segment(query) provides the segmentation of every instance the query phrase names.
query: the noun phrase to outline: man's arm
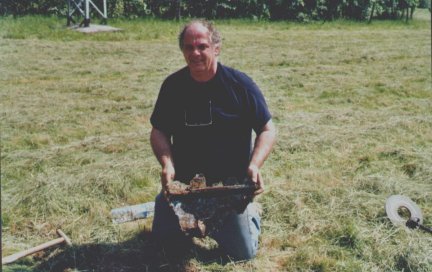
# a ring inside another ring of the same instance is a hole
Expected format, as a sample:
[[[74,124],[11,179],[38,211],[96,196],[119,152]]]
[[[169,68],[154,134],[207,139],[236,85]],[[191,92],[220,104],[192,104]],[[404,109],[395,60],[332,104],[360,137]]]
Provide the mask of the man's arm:
[[[151,144],[153,151],[155,155],[162,167],[161,174],[161,182],[163,190],[165,190],[168,183],[174,180],[175,175],[175,171],[174,166],[171,149],[171,145],[170,138],[164,133],[156,128],[152,128],[150,139]]]
[[[258,184],[259,188],[255,193],[256,196],[264,191],[264,183],[260,173],[260,168],[268,156],[275,142],[276,134],[276,130],[271,118],[264,126],[259,134],[256,138],[254,147],[248,169],[248,174],[251,179]]]

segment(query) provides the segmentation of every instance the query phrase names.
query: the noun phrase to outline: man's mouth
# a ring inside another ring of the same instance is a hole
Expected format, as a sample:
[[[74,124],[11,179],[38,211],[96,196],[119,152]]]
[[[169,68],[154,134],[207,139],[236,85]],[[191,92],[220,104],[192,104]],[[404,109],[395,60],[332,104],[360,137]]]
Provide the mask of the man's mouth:
[[[191,63],[195,65],[203,64],[203,61],[201,60],[191,60]]]

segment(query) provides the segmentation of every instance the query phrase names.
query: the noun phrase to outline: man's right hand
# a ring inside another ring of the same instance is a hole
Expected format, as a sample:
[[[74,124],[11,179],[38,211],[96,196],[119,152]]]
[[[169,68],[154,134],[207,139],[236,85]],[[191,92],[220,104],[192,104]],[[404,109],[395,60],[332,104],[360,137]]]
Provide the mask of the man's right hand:
[[[167,184],[174,180],[175,174],[174,164],[172,159],[171,148],[170,136],[167,135],[163,132],[155,128],[152,128],[150,139],[151,144],[153,151],[155,155],[162,167],[161,174],[160,172],[161,178],[161,183],[163,191],[167,191]]]
[[[169,164],[171,165],[166,165],[166,166],[162,168],[161,175],[161,180],[162,188],[165,192],[167,189],[167,185],[174,180],[175,176],[175,170],[173,166],[173,165]]]
[[[254,195],[256,195],[260,194],[264,192],[264,183],[259,169],[258,166],[254,165],[255,164],[250,164],[247,171],[249,177],[252,181],[256,183],[258,187],[256,191],[255,190]]]

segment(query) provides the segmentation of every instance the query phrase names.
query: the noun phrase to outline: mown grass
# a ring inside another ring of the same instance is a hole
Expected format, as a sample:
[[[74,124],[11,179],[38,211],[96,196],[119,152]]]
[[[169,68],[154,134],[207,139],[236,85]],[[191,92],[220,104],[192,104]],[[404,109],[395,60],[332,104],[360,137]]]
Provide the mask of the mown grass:
[[[216,271],[432,271],[432,240],[429,234],[419,231],[408,231],[392,226],[385,214],[384,205],[388,196],[399,193],[408,196],[420,206],[425,216],[424,225],[432,225],[432,112],[430,15],[425,11],[415,11],[419,18],[408,23],[375,21],[370,24],[338,21],[334,22],[303,24],[279,22],[227,21],[216,22],[224,36],[221,62],[244,71],[254,78],[266,96],[278,129],[278,143],[262,170],[267,182],[266,193],[258,198],[264,209],[260,251],[254,261],[245,264],[233,263],[222,265],[216,260],[203,260],[194,253],[188,263],[189,270]],[[1,184],[2,208],[2,255],[5,256],[55,238],[55,229],[60,228],[70,236],[75,245],[72,249],[51,250],[4,267],[4,271],[145,271],[153,265],[164,271],[171,269],[162,253],[151,251],[148,238],[151,219],[120,225],[112,225],[109,214],[111,208],[151,201],[159,189],[159,166],[152,154],[148,139],[150,128],[149,117],[161,83],[166,76],[184,65],[176,40],[180,23],[152,20],[112,20],[110,25],[122,28],[122,32],[85,35],[64,28],[65,19],[34,17],[11,18],[3,17],[0,22]]]

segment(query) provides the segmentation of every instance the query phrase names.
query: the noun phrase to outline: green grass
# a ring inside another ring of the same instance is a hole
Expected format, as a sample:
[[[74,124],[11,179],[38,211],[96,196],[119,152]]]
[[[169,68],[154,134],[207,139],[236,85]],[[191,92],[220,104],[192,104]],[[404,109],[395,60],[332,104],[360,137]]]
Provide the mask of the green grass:
[[[266,193],[257,199],[263,206],[263,229],[257,258],[253,262],[220,264],[217,260],[203,261],[194,253],[188,263],[189,271],[432,271],[432,241],[429,234],[419,231],[408,231],[392,226],[383,207],[388,196],[401,193],[414,200],[422,209],[426,225],[432,226],[432,101],[430,15],[426,10],[416,10],[416,20],[408,22],[374,21],[370,24],[344,21],[305,24],[232,20],[216,22],[223,35],[222,63],[247,72],[264,91],[278,129],[278,142],[262,171],[267,182]],[[4,271],[143,271],[156,262],[162,271],[170,271],[162,252],[153,252],[148,237],[152,219],[120,225],[111,224],[109,213],[112,208],[151,201],[159,190],[159,166],[149,146],[149,117],[161,83],[166,76],[185,65],[175,39],[181,23],[153,20],[110,20],[110,25],[122,28],[122,32],[85,35],[65,28],[66,19],[29,17],[16,18],[0,17],[0,79],[2,255],[6,256],[55,238],[55,229],[60,228],[71,237],[75,247],[50,250],[3,267]]]

